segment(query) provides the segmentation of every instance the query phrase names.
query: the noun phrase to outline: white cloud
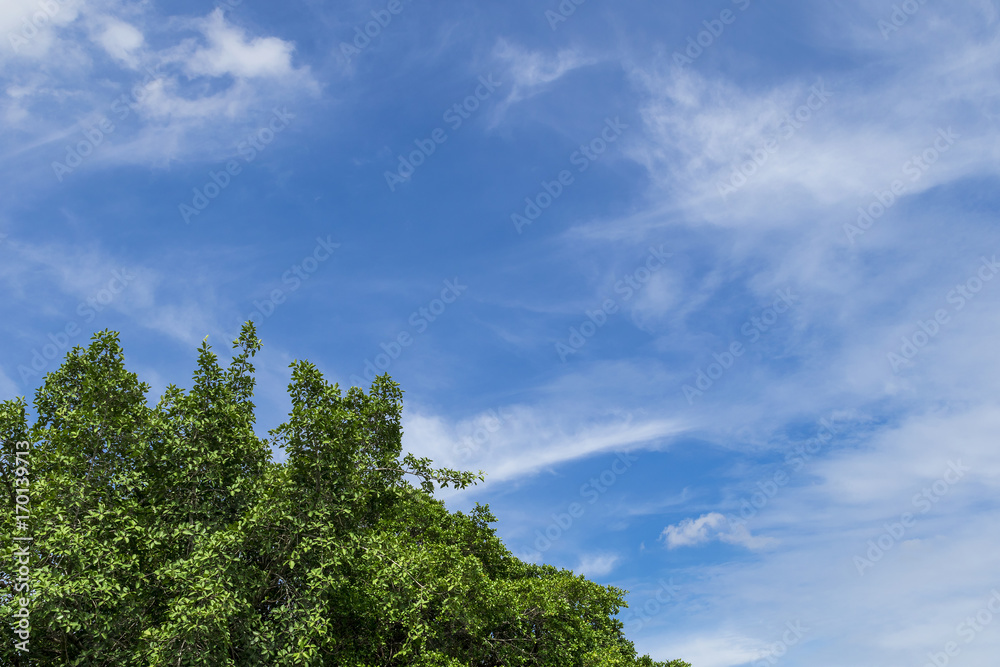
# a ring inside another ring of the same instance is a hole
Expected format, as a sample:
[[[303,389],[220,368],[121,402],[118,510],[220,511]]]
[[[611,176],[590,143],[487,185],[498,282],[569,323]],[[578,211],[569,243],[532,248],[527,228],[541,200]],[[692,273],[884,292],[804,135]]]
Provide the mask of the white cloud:
[[[666,527],[661,534],[661,539],[666,541],[668,548],[675,548],[681,546],[692,546],[706,543],[711,539],[709,531],[714,531],[717,527],[726,523],[726,519],[722,514],[710,513],[696,519],[684,519],[679,524]]]
[[[96,245],[70,248],[56,243],[37,245],[8,239],[4,244],[14,257],[0,266],[0,282],[7,282],[5,290],[19,301],[45,305],[34,309],[37,314],[74,322],[84,328],[107,317],[108,310],[132,319],[140,325],[191,346],[199,345],[206,334],[212,334],[216,343],[221,339],[225,348],[230,341],[223,332],[217,295],[204,278],[204,269],[192,267],[189,280],[166,282],[163,273],[155,268],[121,260]],[[36,334],[43,337],[47,334],[43,329]]]
[[[510,43],[505,40],[499,40],[495,52],[496,57],[507,64],[508,73],[513,77],[513,87],[523,90],[530,90],[556,81],[572,70],[597,62],[594,58],[584,56],[576,50],[566,49],[558,51],[553,57],[538,51],[531,51]]]
[[[696,519],[684,519],[680,523],[668,526],[662,531],[660,539],[664,541],[669,549],[688,546],[696,546],[716,540],[754,550],[765,549],[777,543],[773,538],[764,538],[751,535],[746,525],[737,523],[731,525],[725,516],[715,511],[701,516]]]
[[[803,297],[801,303],[704,394],[682,412],[706,439],[730,447],[730,424],[779,433],[788,421],[815,418],[834,409],[867,411],[874,401],[889,401],[895,410],[919,409],[941,399],[978,402],[995,390],[996,360],[989,352],[1000,295],[992,286],[977,296],[978,306],[959,312],[905,372],[893,373],[885,358],[914,327],[946,304],[945,295],[977,267],[989,218],[973,206],[961,213],[963,232],[943,223],[938,196],[979,180],[989,183],[997,178],[1000,154],[989,109],[1000,108],[1000,91],[994,74],[1000,61],[1000,43],[992,39],[970,40],[961,33],[980,20],[996,20],[994,12],[960,3],[955,13],[923,5],[919,19],[886,42],[875,28],[875,17],[852,32],[840,25],[828,35],[832,45],[844,32],[855,36],[856,55],[873,61],[862,73],[823,73],[823,84],[831,95],[764,163],[739,191],[723,200],[716,187],[770,137],[782,135],[783,118],[810,100],[817,78],[792,76],[751,86],[703,67],[675,70],[665,56],[631,70],[641,96],[642,124],[624,145],[627,155],[648,170],[647,203],[631,215],[590,219],[559,239],[585,251],[608,252],[609,239],[621,248],[634,248],[669,235],[677,267],[687,258],[705,258],[705,267],[661,274],[632,305],[633,322],[655,338],[654,351],[681,360],[674,375],[659,376],[668,401],[734,339],[747,345],[739,324],[758,314],[775,289],[790,287]],[[842,227],[895,178],[905,179],[908,189],[901,199],[855,246],[849,243]],[[939,129],[951,126],[961,136],[916,182],[901,173],[903,164],[935,142]],[[732,327],[732,337],[705,328],[706,321]],[[939,48],[927,50],[928,36]]]
[[[96,37],[96,41],[114,58],[133,69],[138,66],[139,62],[136,52],[144,45],[144,38],[141,31],[128,23],[112,18],[106,18]]]
[[[70,24],[77,19],[85,5],[84,0],[4,0],[0,5],[0,59],[13,58],[37,59],[48,55],[51,48],[56,42],[58,29]]]
[[[144,86],[137,106],[145,116],[151,120],[173,124],[191,120],[204,121],[223,118],[232,119],[243,113],[255,96],[254,88],[239,80],[216,95],[191,98],[185,96],[180,82],[172,77],[153,79]]]
[[[182,62],[185,69],[190,75],[219,77],[229,75],[239,78],[280,78],[300,74],[292,67],[291,58],[294,48],[294,44],[275,37],[258,37],[248,38],[245,31],[228,23],[221,8],[216,10],[199,23],[199,28],[208,42],[208,46],[195,46],[189,41],[174,56]]]
[[[766,644],[763,640],[728,632],[721,632],[717,634],[705,635],[705,634],[664,637],[655,642],[637,646],[641,653],[646,653],[666,659],[680,658],[698,667],[733,667],[746,664],[767,655]]]
[[[409,405],[404,412],[404,449],[430,457],[439,465],[467,469],[483,469],[488,471],[487,484],[511,480],[571,461],[613,451],[628,451],[657,445],[683,432],[685,428],[681,421],[662,419],[635,419],[626,415],[617,417],[592,415],[579,421],[570,413],[559,414],[559,408],[542,406],[530,407],[521,405],[507,406],[453,422],[439,415],[427,414]]]
[[[731,527],[729,532],[720,532],[718,536],[719,540],[726,543],[744,547],[751,550],[758,550],[767,549],[775,546],[778,542],[775,538],[755,536],[751,535],[749,529],[743,524],[739,524]]]
[[[88,169],[94,165],[141,164],[164,166],[183,159],[215,160],[230,157],[239,138],[254,130],[276,105],[291,107],[320,91],[307,66],[295,67],[292,62],[295,43],[272,36],[255,35],[229,21],[220,9],[200,18],[154,16],[152,5],[142,4],[109,15],[105,3],[75,4],[70,0],[58,12],[61,21],[77,20],[89,30],[89,38],[80,38],[80,31],[40,31],[31,44],[50,39],[45,60],[23,59],[13,62],[0,77],[5,95],[0,97],[0,120],[19,132],[9,133],[2,152],[9,156],[59,146],[63,138],[105,118],[115,123],[113,141],[106,141],[86,160]],[[181,39],[192,29],[200,35]],[[172,44],[162,49],[151,44]]]
[[[19,261],[12,263],[10,272],[5,274],[18,292],[22,294],[40,279],[49,283],[59,291],[76,299],[87,299],[104,289],[114,280],[116,289],[121,285],[121,279],[115,279],[115,275],[123,275],[130,288],[149,279],[148,275],[129,278],[134,274],[145,273],[129,267],[109,255],[96,245],[69,247],[54,243],[37,245],[11,240],[11,249],[18,254]],[[146,294],[146,287],[141,287],[135,294]]]
[[[142,325],[192,346],[199,346],[207,332],[221,332],[221,327],[213,310],[206,302],[205,298],[198,300],[186,299],[179,303],[163,303],[150,308],[138,319]],[[222,339],[218,334],[215,338],[215,344],[225,349],[230,341]]]
[[[640,329],[651,332],[659,329],[659,325],[670,321],[675,315],[675,309],[682,297],[682,291],[680,281],[668,271],[662,271],[653,275],[649,281],[638,294],[631,306],[631,320]]]
[[[288,105],[288,97],[297,93],[315,94],[319,88],[306,67],[296,68],[292,65],[293,43],[274,37],[249,37],[245,30],[228,22],[223,12],[217,8],[211,15],[192,23],[203,35],[205,44],[189,38],[178,46],[151,56],[161,69],[160,75],[144,84],[136,98],[136,107],[149,123],[142,134],[115,154],[116,159],[127,159],[138,154],[141,160],[152,151],[167,151],[170,158],[182,158],[185,146],[193,146],[187,139],[193,136],[203,137],[202,148],[217,144],[216,123],[224,123],[229,133],[234,134],[236,125],[243,125],[249,133],[248,115],[256,109],[263,116],[268,100],[282,99]],[[202,77],[217,78],[233,77],[233,81],[211,93],[197,81]],[[187,75],[187,79],[169,74],[169,65],[178,65]]]
[[[493,114],[492,125],[496,125],[511,106],[540,93],[569,73],[578,69],[599,62],[596,58],[584,55],[579,51],[571,49],[560,50],[554,55],[548,55],[539,51],[531,51],[502,39],[495,46],[494,55],[505,68],[505,79],[510,80],[509,92],[504,100],[498,104]]]
[[[800,621],[811,630],[783,659],[790,664],[894,664],[892,656],[913,654],[915,662],[956,638],[956,626],[985,606],[992,594],[995,568],[990,556],[1000,548],[1000,536],[994,529],[998,513],[995,501],[1000,485],[1000,455],[995,446],[995,434],[1000,424],[1000,410],[991,404],[967,411],[946,411],[909,417],[850,448],[839,442],[834,452],[824,452],[792,477],[748,523],[756,531],[781,537],[779,546],[756,553],[753,561],[706,565],[680,575],[679,582],[699,603],[667,610],[651,621],[648,634],[637,639],[637,648],[663,658],[677,656],[703,664],[731,667],[765,656],[765,650],[781,638],[786,623]],[[721,513],[711,513],[667,527],[663,536],[680,546],[702,544],[719,537],[727,526]],[[994,633],[980,633],[970,645],[963,644],[963,659],[970,664],[989,664],[987,656],[997,651],[998,641]],[[971,470],[947,474],[952,483],[929,506],[913,499],[938,484],[959,460]],[[837,646],[835,657],[821,647],[805,647],[814,637],[851,636],[852,647]],[[889,547],[859,574],[856,557],[867,558],[871,543]],[[909,511],[916,520],[900,531],[901,515]],[[754,479],[766,479],[750,474],[745,489],[757,489]],[[732,535],[736,540],[755,539],[747,533]],[[756,638],[730,642],[724,637]]]
[[[0,4],[0,31],[6,36],[9,32],[19,31],[24,28],[25,22],[30,22],[31,14],[39,9],[38,4],[36,0],[8,0]]]
[[[618,555],[612,554],[589,554],[581,557],[580,563],[574,570],[575,574],[582,575],[589,578],[605,576],[614,570],[617,564],[620,559]]]
[[[647,168],[659,198],[668,200],[693,222],[760,228],[812,224],[814,208],[856,204],[898,177],[906,183],[905,198],[972,174],[997,173],[997,148],[989,139],[996,131],[985,112],[978,116],[973,110],[1000,99],[1000,88],[983,85],[1000,62],[1000,43],[970,43],[943,28],[935,41],[940,47],[932,52],[908,41],[894,42],[899,62],[888,58],[880,63],[876,80],[861,85],[854,74],[792,79],[754,90],[724,77],[669,65],[669,61],[632,69],[633,79],[648,98],[641,108],[646,140],[629,142],[629,155]],[[953,126],[961,138],[915,182],[900,173],[904,164],[934,143],[939,129]],[[879,115],[861,114],[858,109],[880,109]],[[759,152],[773,138],[776,148]],[[884,40],[874,33],[880,49]]]

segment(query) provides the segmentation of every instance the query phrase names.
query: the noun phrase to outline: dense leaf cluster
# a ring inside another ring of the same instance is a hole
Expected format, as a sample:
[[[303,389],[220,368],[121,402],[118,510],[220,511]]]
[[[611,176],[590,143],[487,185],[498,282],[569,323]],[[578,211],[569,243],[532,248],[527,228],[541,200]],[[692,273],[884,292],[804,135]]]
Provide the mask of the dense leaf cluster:
[[[238,354],[226,369],[203,343],[190,393],[171,385],[154,408],[146,402],[147,386],[126,370],[117,334],[102,331],[87,348],[74,348],[61,368],[47,376],[34,401],[37,422],[29,426],[23,398],[0,404],[0,470],[4,545],[14,543],[14,443],[30,441],[31,621],[30,653],[19,653],[8,621],[16,609],[12,560],[0,563],[0,612],[3,616],[0,661],[3,665],[174,666],[419,666],[686,667],[680,660],[666,664],[638,657],[616,618],[625,591],[597,585],[568,571],[525,563],[513,557],[496,537],[489,508],[479,506],[469,514],[451,513],[432,494],[435,485],[468,486],[480,475],[431,467],[430,460],[401,455],[401,389],[386,376],[376,379],[369,392],[329,385],[312,363],[294,362],[290,391],[293,407],[287,422],[270,433],[288,455],[282,465],[271,461],[271,443],[254,435],[253,357],[261,345],[249,323],[234,346]]]

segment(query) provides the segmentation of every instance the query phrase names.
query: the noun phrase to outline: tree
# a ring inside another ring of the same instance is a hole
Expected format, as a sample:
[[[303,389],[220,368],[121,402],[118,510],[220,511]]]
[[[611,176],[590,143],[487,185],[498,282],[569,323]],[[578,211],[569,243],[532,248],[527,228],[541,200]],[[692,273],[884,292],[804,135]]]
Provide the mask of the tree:
[[[23,640],[4,622],[0,662],[7,665],[178,666],[468,666],[691,667],[680,661],[660,663],[638,656],[615,616],[624,603],[622,590],[598,585],[568,571],[522,562],[510,554],[490,527],[496,520],[487,506],[452,514],[433,495],[435,487],[467,487],[483,475],[432,467],[429,460],[401,454],[402,391],[387,375],[376,378],[368,392],[328,384],[312,363],[292,363],[290,418],[263,440],[255,435],[253,357],[262,346],[249,322],[234,345],[238,353],[226,369],[203,342],[190,393],[170,385],[154,408],[146,402],[149,387],[126,369],[117,333],[97,333],[88,347],[72,349],[61,368],[47,375],[34,400],[36,420],[30,426],[23,398],[0,403],[0,470],[6,543],[22,547],[31,588],[14,587],[25,576],[6,558],[0,566],[0,613],[11,620],[26,601],[30,617],[29,653],[15,648]],[[271,457],[271,442],[283,446],[288,459],[279,465]],[[13,530],[19,517],[25,530]]]

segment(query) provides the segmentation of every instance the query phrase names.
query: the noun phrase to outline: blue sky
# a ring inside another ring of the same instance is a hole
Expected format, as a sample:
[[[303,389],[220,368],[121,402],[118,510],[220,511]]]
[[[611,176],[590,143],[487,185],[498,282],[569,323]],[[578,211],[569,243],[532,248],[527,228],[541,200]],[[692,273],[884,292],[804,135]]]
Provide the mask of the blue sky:
[[[641,651],[706,667],[750,665],[983,665],[997,656],[1000,456],[997,452],[1000,301],[998,156],[1000,5],[996,0],[824,2],[511,2],[219,3],[88,0],[8,0],[0,6],[0,302],[0,396],[31,395],[68,349],[105,327],[120,331],[130,366],[159,392],[169,383],[189,387],[197,346],[205,336],[225,355],[243,320],[254,317],[266,348],[258,357],[260,433],[283,421],[290,361],[305,357],[346,387],[385,369],[406,389],[404,445],[445,465],[486,470],[487,483],[444,498],[453,510],[488,501],[500,520],[499,533],[517,556],[561,566],[630,591],[625,627]]]

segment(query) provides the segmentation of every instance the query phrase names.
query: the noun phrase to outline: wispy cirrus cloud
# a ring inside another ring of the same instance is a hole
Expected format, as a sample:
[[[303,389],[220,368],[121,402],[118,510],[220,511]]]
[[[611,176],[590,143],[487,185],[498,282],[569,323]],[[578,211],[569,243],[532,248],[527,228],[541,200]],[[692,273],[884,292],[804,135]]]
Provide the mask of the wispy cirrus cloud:
[[[27,152],[35,154],[103,122],[109,139],[87,157],[87,164],[110,166],[125,163],[165,165],[173,161],[215,159],[232,153],[239,129],[249,130],[278,103],[287,106],[316,97],[320,89],[308,66],[294,64],[295,43],[275,36],[254,35],[219,8],[203,17],[175,17],[167,21],[147,4],[120,13],[109,3],[81,3],[64,6],[47,26],[48,49],[34,58],[11,59],[0,79],[6,86],[6,96],[0,96],[0,117],[12,131],[0,147],[10,155]],[[35,180],[44,183],[43,169],[51,160],[41,155]]]
[[[686,427],[678,420],[646,419],[607,415],[599,421],[585,421],[574,427],[572,413],[559,414],[554,407],[514,405],[453,421],[440,415],[410,409],[404,421],[404,447],[445,464],[471,469],[483,468],[489,471],[487,482],[491,484],[514,480],[569,462],[609,452],[660,446],[684,432]],[[481,443],[475,436],[479,424],[488,423],[494,413],[503,419]]]
[[[596,58],[574,49],[564,49],[552,54],[533,50],[520,46],[505,39],[497,41],[494,51],[494,58],[505,70],[504,76],[511,80],[506,97],[498,103],[492,114],[491,127],[496,127],[502,120],[509,109],[516,104],[542,93],[565,76],[574,71],[600,61]]]

